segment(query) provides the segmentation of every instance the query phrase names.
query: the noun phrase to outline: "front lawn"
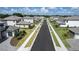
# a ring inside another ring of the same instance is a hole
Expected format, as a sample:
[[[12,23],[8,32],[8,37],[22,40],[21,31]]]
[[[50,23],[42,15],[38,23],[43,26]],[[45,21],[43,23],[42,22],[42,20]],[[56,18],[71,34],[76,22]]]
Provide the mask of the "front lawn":
[[[51,32],[54,40],[56,44],[56,46],[61,47],[54,33],[52,32]]]
[[[69,48],[70,46],[67,41],[68,38],[69,40],[72,36],[72,32],[71,34],[69,30],[67,27],[59,27],[58,22],[57,24],[54,20],[52,23],[51,21],[51,24],[59,36],[66,47]]]
[[[20,47],[29,36],[35,28],[35,27],[31,29],[20,29],[20,31],[25,31],[27,33],[24,38],[21,39],[20,42],[19,41],[16,47]]]

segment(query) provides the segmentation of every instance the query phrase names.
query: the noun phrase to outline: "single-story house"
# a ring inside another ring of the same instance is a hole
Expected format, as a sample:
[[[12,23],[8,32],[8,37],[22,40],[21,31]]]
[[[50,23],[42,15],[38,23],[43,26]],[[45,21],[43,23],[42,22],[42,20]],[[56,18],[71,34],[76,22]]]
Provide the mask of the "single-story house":
[[[18,24],[19,20],[20,22],[22,18],[17,16],[10,16],[5,18],[1,20],[0,21],[6,22],[4,23],[8,26],[15,26],[17,22]]]
[[[6,32],[6,36],[9,37],[13,37],[19,32],[19,28],[14,26],[8,26]]]
[[[76,28],[75,26],[74,28],[72,27],[68,29],[70,30],[70,32],[74,35],[74,39],[79,39],[79,27]]]
[[[34,26],[32,25],[34,24],[26,21],[21,21],[17,23],[16,26],[16,27],[23,28],[29,28],[30,26]]]

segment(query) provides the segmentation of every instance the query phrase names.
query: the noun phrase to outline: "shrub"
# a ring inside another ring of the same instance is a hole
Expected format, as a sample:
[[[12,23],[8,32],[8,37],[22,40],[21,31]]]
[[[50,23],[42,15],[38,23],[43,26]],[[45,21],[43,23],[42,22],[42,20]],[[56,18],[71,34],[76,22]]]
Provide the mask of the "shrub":
[[[59,26],[59,24],[55,24],[55,27],[58,28]]]

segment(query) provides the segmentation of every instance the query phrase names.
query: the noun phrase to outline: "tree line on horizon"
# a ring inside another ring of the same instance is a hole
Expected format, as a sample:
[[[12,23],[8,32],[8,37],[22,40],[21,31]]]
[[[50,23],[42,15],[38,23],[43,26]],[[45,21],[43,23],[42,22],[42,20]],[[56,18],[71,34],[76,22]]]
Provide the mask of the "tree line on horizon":
[[[51,16],[55,16],[66,17],[71,15],[31,15],[33,14],[28,15],[20,13],[14,13],[12,14],[0,14],[0,18],[4,18],[12,15],[15,16],[21,17],[28,16],[32,17],[37,16],[43,16],[47,18],[49,18]]]

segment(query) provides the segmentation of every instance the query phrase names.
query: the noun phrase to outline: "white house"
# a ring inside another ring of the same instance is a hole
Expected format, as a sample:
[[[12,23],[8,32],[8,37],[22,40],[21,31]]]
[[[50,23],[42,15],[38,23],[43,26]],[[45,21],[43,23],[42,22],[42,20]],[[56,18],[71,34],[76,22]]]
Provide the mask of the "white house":
[[[22,18],[17,16],[11,16],[7,17],[1,20],[1,21],[6,22],[4,23],[8,26],[15,26],[17,22],[18,24],[19,20],[20,22]]]
[[[23,21],[27,22],[28,23],[34,23],[34,18],[32,17],[23,17]]]
[[[59,18],[55,21],[58,22],[61,28],[62,27],[68,27],[66,26],[71,27],[79,27],[79,17],[77,16],[71,16],[71,17]]]
[[[66,25],[70,27],[79,27],[79,16],[73,16],[65,18],[66,21]]]
[[[32,25],[34,24],[26,21],[21,21],[17,23],[16,26],[16,27],[23,28],[29,28],[30,26],[34,26]]]

